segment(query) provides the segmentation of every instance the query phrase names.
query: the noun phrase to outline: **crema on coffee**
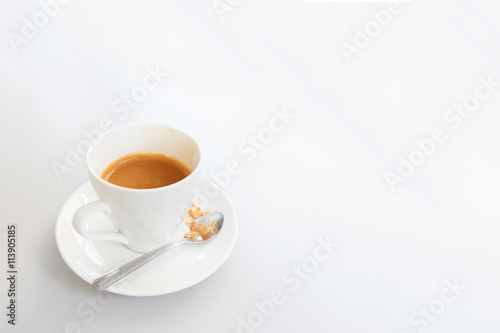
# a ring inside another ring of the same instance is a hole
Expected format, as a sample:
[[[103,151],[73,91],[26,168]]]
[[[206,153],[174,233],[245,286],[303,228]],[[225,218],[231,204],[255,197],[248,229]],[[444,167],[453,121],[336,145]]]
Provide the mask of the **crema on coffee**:
[[[135,153],[123,156],[110,164],[102,173],[101,178],[115,185],[135,189],[151,189],[171,185],[185,178],[190,174],[190,170],[183,164],[177,160],[162,154],[148,153]]]

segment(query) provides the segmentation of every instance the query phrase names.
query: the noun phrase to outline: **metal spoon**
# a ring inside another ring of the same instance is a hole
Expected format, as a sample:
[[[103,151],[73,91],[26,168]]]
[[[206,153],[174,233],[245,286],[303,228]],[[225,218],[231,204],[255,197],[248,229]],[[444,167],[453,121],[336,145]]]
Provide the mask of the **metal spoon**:
[[[97,290],[102,291],[106,290],[123,279],[143,265],[159,257],[165,253],[184,244],[199,244],[207,242],[213,239],[220,233],[224,220],[223,214],[218,212],[214,212],[202,216],[195,220],[197,226],[201,223],[208,225],[215,220],[217,224],[217,229],[208,239],[203,240],[200,234],[197,239],[192,239],[186,238],[166,244],[129,262],[98,278],[93,283],[93,285]]]

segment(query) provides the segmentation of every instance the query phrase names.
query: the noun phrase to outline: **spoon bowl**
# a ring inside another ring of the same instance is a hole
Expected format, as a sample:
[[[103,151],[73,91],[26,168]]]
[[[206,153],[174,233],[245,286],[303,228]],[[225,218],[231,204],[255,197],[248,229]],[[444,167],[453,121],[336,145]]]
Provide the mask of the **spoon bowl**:
[[[197,227],[203,224],[203,225],[210,226],[213,220],[216,222],[216,229],[211,229],[214,231],[206,234],[204,234],[208,237],[203,237],[202,233],[198,233],[197,237],[193,239],[189,238],[185,239],[193,243],[202,243],[208,241],[212,239],[218,235],[223,225],[224,217],[222,213],[218,212],[213,212],[204,215],[195,220]],[[187,233],[191,230],[189,226],[186,231]]]

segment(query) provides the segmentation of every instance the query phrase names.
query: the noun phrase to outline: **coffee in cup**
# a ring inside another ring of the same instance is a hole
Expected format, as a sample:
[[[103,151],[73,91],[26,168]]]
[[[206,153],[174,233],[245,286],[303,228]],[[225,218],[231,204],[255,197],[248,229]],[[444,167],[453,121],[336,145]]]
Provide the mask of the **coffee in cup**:
[[[173,184],[185,178],[190,174],[190,170],[183,164],[179,161],[173,158],[162,154],[146,153],[135,153],[126,155],[112,162],[101,174],[101,178],[115,185],[135,189],[148,189],[166,186]]]

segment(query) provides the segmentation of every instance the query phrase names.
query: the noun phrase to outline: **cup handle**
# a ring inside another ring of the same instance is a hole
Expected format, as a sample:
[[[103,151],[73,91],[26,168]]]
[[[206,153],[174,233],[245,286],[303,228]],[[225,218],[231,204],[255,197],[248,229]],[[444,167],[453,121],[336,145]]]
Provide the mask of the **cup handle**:
[[[81,235],[86,238],[96,240],[110,240],[117,241],[123,244],[126,244],[130,241],[120,232],[107,232],[89,231],[88,228],[87,219],[91,216],[98,212],[102,212],[108,215],[112,213],[111,207],[105,201],[99,200],[87,204],[79,208],[76,212],[73,217],[73,226],[76,231]]]

